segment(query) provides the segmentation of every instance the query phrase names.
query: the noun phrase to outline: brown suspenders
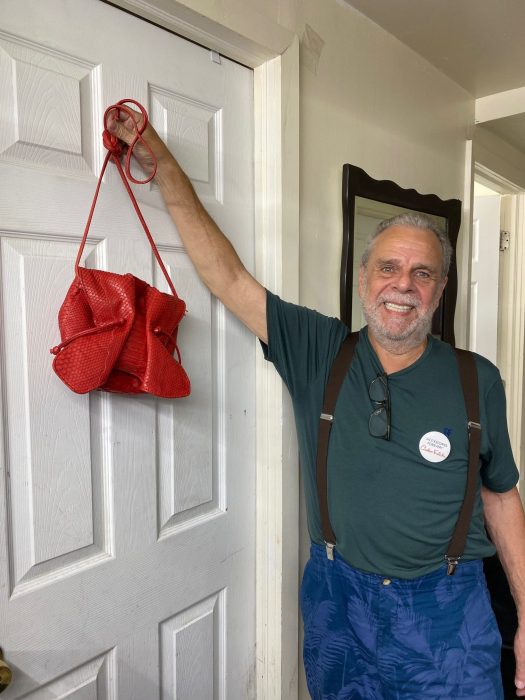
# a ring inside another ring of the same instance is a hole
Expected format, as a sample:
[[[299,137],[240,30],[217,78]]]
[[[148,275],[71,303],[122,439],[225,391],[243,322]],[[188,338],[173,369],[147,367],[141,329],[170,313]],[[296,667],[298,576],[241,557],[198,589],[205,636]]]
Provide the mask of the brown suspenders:
[[[457,521],[445,558],[448,565],[447,575],[453,575],[463,553],[472,516],[475,498],[481,437],[477,372],[474,357],[471,352],[455,349],[467,414],[467,426],[469,441],[469,450],[467,479],[464,498]],[[350,333],[343,343],[333,363],[325,390],[323,406],[319,425],[317,455],[317,487],[322,529],[328,559],[333,559],[333,551],[336,545],[336,538],[331,526],[329,516],[327,492],[327,459],[330,434],[334,419],[335,406],[343,380],[349,370],[359,336],[359,333]]]
[[[327,459],[330,434],[334,418],[335,406],[343,380],[347,373],[353,358],[354,350],[359,338],[359,333],[351,333],[345,339],[333,363],[325,390],[323,409],[320,417],[317,452],[317,486],[323,536],[327,549],[327,555],[329,559],[333,559],[333,551],[336,541],[329,519],[327,492]]]

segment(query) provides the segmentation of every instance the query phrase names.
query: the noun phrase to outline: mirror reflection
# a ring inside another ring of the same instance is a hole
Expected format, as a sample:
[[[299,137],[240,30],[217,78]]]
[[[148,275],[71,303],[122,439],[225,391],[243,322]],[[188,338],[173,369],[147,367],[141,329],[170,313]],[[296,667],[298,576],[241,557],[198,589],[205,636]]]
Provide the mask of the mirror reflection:
[[[361,257],[367,240],[380,221],[406,211],[419,212],[434,220],[441,228],[447,231],[452,247],[455,252],[461,220],[461,201],[456,199],[443,200],[433,193],[423,194],[414,189],[406,189],[389,180],[375,180],[359,167],[346,163],[343,167],[342,193],[343,205],[343,239],[340,278],[340,318],[353,330],[358,330],[364,323],[358,293],[358,280]],[[437,337],[454,345],[454,318],[457,290],[457,270],[454,254],[448,276],[448,282],[432,320],[432,333]]]

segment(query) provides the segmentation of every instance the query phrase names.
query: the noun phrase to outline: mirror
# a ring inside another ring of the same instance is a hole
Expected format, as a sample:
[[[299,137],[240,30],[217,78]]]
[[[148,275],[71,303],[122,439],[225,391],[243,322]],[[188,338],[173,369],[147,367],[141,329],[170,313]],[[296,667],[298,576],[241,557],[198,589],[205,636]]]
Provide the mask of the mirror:
[[[423,213],[434,221],[443,229],[447,231],[454,251],[448,277],[448,282],[439,305],[433,317],[432,328],[433,335],[454,345],[454,318],[457,290],[457,270],[455,258],[456,245],[461,221],[461,200],[442,200],[434,194],[423,195],[412,189],[404,189],[391,181],[372,179],[364,170],[346,163],[343,168],[343,241],[340,284],[340,317],[351,330],[357,330],[365,324],[362,314],[358,293],[358,279],[361,257],[370,234],[375,230],[380,221],[406,211],[411,211]]]

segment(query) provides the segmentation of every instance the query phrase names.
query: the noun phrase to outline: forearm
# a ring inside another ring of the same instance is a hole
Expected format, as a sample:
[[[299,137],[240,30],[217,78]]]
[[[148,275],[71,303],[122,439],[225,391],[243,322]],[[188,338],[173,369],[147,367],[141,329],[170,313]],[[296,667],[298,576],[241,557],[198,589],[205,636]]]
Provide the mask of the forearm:
[[[219,298],[229,309],[263,341],[267,341],[266,316],[266,291],[245,268],[230,242],[207,212],[198,198],[190,181],[172,154],[154,129],[149,124],[143,133],[143,139],[135,145],[134,155],[148,172],[156,163],[156,179],[169,212],[176,225],[186,250],[200,277],[213,294]],[[125,144],[130,144],[135,140],[136,125],[142,123],[142,116],[129,110],[124,115],[115,110],[108,115],[107,129]]]
[[[189,179],[170,153],[169,159],[159,162],[156,179],[169,212],[176,225],[186,250],[204,284],[244,323],[263,341],[267,342],[266,319],[266,293],[264,289],[245,268],[232,245],[216,224],[199,200]]]
[[[507,576],[513,597],[517,607],[520,624],[525,625],[525,517],[520,497],[517,488],[504,493],[495,493],[483,487],[482,495],[487,529],[496,547],[503,567]]]
[[[224,295],[223,287],[227,289],[241,277],[245,269],[232,245],[207,212],[198,198],[190,181],[175,159],[172,157],[159,163],[156,177],[160,190],[169,212],[176,225],[187,252],[204,282],[213,294],[220,297]]]

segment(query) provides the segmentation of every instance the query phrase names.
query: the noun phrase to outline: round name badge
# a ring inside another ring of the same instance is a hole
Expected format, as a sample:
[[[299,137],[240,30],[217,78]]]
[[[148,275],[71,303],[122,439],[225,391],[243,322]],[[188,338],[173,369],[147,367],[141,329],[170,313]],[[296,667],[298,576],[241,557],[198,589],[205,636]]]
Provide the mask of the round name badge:
[[[434,463],[443,461],[449,456],[451,449],[451,445],[447,436],[440,432],[435,431],[431,431],[422,436],[419,443],[419,450],[424,459]]]

